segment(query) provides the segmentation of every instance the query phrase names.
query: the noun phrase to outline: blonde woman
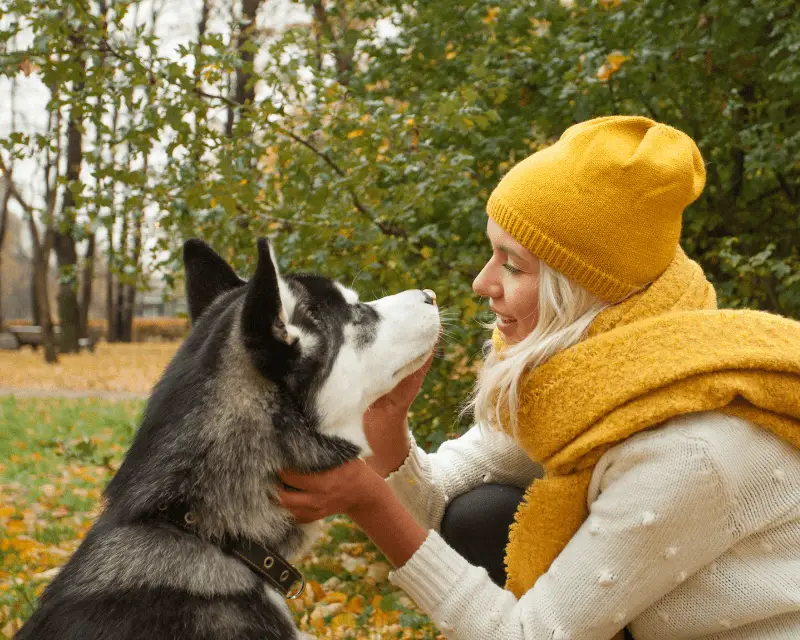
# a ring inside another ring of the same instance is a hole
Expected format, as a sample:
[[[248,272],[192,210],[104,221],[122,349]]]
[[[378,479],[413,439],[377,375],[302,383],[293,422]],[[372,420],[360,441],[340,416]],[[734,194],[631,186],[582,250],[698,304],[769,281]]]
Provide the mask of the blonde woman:
[[[407,412],[426,370],[406,380],[369,410],[363,422],[375,455],[322,474],[302,475],[286,470],[281,503],[303,522],[334,513],[347,513],[376,542],[396,568],[389,579],[410,594],[447,637],[468,640],[607,640],[624,631],[637,640],[712,638],[716,640],[800,639],[800,323],[764,312],[717,310],[714,288],[679,246],[682,212],[703,190],[706,169],[695,143],[681,131],[642,117],[605,117],[574,125],[553,145],[519,163],[501,181],[489,199],[487,229],[490,257],[472,286],[498,316],[495,329],[471,402],[478,426],[429,455],[416,447],[407,427]]]

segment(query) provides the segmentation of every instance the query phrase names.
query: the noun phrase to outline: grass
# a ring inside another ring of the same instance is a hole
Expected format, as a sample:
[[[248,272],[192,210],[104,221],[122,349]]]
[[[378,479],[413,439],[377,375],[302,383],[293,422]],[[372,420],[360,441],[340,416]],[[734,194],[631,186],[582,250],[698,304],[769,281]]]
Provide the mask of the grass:
[[[97,400],[23,399],[0,398],[0,497],[0,638],[11,638],[35,607],[36,598],[79,544],[99,511],[102,490],[120,464],[133,435],[143,403],[139,401],[115,402]],[[289,604],[300,628],[318,637],[375,640],[386,638],[441,638],[433,625],[402,592],[393,587],[386,578],[390,566],[368,539],[345,518],[331,518],[325,523],[324,533],[300,568],[308,578],[304,595]]]

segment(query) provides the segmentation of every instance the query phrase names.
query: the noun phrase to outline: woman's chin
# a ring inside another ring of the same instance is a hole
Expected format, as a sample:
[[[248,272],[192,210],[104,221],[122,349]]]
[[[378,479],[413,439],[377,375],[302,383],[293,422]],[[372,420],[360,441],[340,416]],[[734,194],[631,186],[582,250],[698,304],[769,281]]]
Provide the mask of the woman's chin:
[[[517,321],[507,322],[509,321],[504,321],[498,318],[495,324],[497,328],[501,333],[507,344],[512,344],[518,341],[517,332],[518,330]]]

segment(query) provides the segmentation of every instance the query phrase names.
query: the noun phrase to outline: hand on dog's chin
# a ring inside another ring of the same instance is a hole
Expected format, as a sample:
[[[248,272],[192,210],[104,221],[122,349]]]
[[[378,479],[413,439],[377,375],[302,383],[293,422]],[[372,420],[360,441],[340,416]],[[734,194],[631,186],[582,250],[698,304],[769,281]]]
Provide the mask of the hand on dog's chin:
[[[433,353],[432,351],[416,358],[396,371],[395,373],[381,391],[375,392],[365,397],[365,402],[368,410],[385,398],[385,399],[390,400],[397,390],[404,385],[412,385],[411,379],[416,379],[419,375],[419,387],[432,361]],[[418,388],[414,396],[415,397],[419,390]]]
[[[382,395],[370,404],[364,415],[363,422],[364,433],[373,455],[364,457],[367,464],[384,478],[402,464],[408,454],[410,443],[407,420],[407,415],[411,405],[418,394],[425,376],[432,362],[433,351],[422,364],[402,379],[389,392]]]

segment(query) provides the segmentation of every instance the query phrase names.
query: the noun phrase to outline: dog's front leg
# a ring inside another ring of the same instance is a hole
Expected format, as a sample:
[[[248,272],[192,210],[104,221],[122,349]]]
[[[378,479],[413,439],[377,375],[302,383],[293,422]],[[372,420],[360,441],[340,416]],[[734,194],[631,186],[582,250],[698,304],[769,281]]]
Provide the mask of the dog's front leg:
[[[297,430],[282,434],[281,445],[285,466],[301,473],[315,473],[328,470],[341,465],[358,457],[360,450],[358,446],[338,436],[328,436],[312,430]]]

